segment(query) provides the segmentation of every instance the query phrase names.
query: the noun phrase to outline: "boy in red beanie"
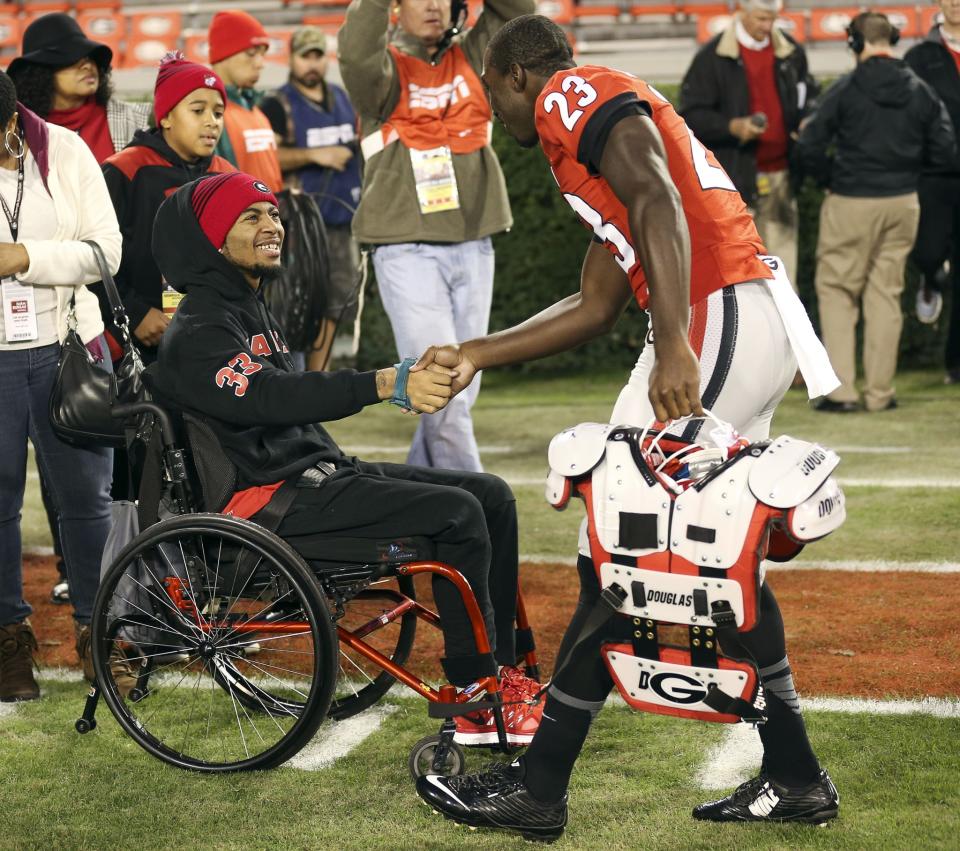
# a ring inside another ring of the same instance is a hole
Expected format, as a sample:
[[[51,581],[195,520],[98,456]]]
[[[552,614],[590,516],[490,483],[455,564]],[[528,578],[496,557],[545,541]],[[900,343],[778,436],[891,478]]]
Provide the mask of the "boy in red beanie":
[[[213,153],[222,133],[227,96],[223,82],[215,72],[202,65],[185,60],[180,53],[165,56],[159,68],[154,97],[155,129],[138,131],[127,148],[104,161],[103,172],[118,218],[123,239],[123,254],[116,282],[129,316],[132,332],[144,359],[149,363],[155,359],[157,346],[169,322],[174,307],[170,298],[164,304],[162,279],[150,249],[153,220],[162,201],[179,186],[209,172],[234,172],[233,165]]]
[[[225,83],[228,98],[225,116],[225,131],[216,151],[240,170],[259,178],[274,192],[280,191],[283,184],[275,137],[271,124],[258,107],[261,94],[254,89],[262,71],[269,38],[261,24],[247,12],[235,10],[217,12],[211,22],[208,34],[209,58],[214,69]]]

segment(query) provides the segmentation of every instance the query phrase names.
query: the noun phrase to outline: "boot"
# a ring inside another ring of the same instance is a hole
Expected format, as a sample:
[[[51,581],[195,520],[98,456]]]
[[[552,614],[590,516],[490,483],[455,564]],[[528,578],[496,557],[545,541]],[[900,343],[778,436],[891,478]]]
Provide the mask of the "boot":
[[[7,702],[32,700],[40,698],[40,691],[33,673],[35,664],[33,654],[37,649],[37,642],[32,629],[28,622],[24,622],[0,626],[0,701]]]
[[[92,653],[91,630],[89,624],[82,624],[75,622],[76,651],[82,666],[84,679],[91,683],[95,681],[95,675],[92,657]]]
[[[110,667],[113,680],[121,697],[126,698],[132,688],[136,685],[137,677],[131,664],[118,641],[114,641],[112,650],[110,654]],[[84,677],[88,682],[93,683],[95,678],[92,656],[91,626],[75,623],[76,649],[82,665]]]

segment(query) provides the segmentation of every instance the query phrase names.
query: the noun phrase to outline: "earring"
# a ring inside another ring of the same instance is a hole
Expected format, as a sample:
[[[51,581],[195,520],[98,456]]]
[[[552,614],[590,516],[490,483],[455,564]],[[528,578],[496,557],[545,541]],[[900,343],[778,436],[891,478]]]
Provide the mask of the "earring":
[[[5,132],[4,139],[4,146],[8,154],[15,159],[22,159],[25,154],[25,150],[23,140],[21,136],[17,134],[15,130],[8,130]],[[11,134],[17,141],[17,152],[11,149],[10,140]]]

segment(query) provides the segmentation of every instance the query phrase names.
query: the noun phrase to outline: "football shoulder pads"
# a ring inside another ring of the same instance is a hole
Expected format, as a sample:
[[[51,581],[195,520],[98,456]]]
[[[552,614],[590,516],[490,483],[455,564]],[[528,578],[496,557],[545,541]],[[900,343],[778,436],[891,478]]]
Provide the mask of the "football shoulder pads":
[[[586,422],[565,430],[554,436],[549,445],[548,452],[548,462],[552,472],[565,477],[576,477],[589,472],[601,461],[605,453],[607,436],[615,427],[614,425]]]
[[[748,479],[749,488],[758,501],[775,508],[787,509],[796,507],[810,499],[822,486],[840,462],[840,458],[834,451],[817,444],[782,435],[770,443],[752,466]]]

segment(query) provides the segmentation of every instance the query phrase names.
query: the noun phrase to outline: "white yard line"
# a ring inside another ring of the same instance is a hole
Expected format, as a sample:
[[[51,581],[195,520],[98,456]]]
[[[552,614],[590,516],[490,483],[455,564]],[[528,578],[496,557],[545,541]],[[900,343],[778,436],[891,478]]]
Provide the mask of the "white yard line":
[[[960,488],[960,476],[952,479],[936,478],[851,478],[841,477],[837,480],[842,487],[875,487],[896,489],[917,488],[928,488],[941,489]],[[506,475],[500,476],[512,487],[544,487],[546,478],[546,474],[539,476],[514,476]]]
[[[700,788],[724,790],[735,787],[756,774],[762,758],[762,749],[759,737],[749,724],[729,725],[724,735],[722,741],[709,752],[704,763],[697,772],[696,779]],[[805,711],[825,711],[858,714],[891,715],[906,715],[917,714],[945,718],[960,718],[960,701],[937,698],[928,698],[920,700],[872,700],[853,698],[809,698],[801,701]]]
[[[858,561],[854,560],[828,561],[817,561],[798,560],[785,563],[766,562],[767,570],[778,571],[791,571],[825,570],[847,572],[912,572],[935,573],[960,573],[960,563],[924,561],[916,562],[903,562],[876,560]]]
[[[406,455],[410,449],[410,445],[351,445],[340,447],[346,455],[356,455],[361,457],[371,455]],[[507,445],[479,445],[479,450],[482,455],[506,455],[514,451],[514,447]]]
[[[326,722],[307,746],[286,763],[287,767],[310,771],[316,771],[327,767],[337,760],[346,755],[379,729],[384,719],[398,709],[395,705],[384,704],[372,708],[358,715],[340,722],[332,721]]]
[[[876,560],[862,561],[819,561],[798,560],[785,563],[766,562],[767,571],[796,571],[823,570],[849,572],[912,572],[935,573],[960,573],[960,562],[936,562],[932,561],[906,562]],[[556,564],[566,566],[575,566],[578,558],[565,555],[535,554],[521,554],[520,559],[521,563],[542,564]]]
[[[840,446],[831,446],[829,447],[842,456],[846,454],[906,454],[914,451],[914,448],[909,446],[862,446],[858,445]]]

